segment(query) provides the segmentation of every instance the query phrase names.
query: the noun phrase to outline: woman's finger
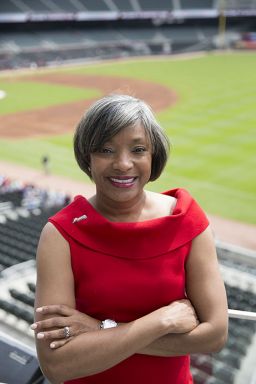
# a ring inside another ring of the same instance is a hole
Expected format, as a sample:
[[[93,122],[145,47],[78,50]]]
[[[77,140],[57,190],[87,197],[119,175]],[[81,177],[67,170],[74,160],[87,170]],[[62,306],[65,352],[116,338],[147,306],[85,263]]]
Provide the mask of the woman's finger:
[[[38,330],[36,331],[52,328],[58,328],[66,326],[67,321],[65,317],[54,317],[46,320],[38,321],[32,324],[30,327],[33,330]]]
[[[72,334],[72,332],[71,327],[64,327],[57,330],[48,331],[44,332],[40,332],[36,334],[37,339],[42,340],[59,339],[63,339],[67,340],[71,338]],[[68,336],[66,331],[65,328],[68,328]]]
[[[54,340],[54,341],[50,343],[50,348],[52,349],[56,349],[61,347],[67,343],[72,339],[72,337],[68,339],[56,340]]]
[[[70,316],[76,311],[75,309],[65,305],[61,304],[62,305],[49,305],[36,308],[36,312],[42,314],[56,314],[64,316]]]

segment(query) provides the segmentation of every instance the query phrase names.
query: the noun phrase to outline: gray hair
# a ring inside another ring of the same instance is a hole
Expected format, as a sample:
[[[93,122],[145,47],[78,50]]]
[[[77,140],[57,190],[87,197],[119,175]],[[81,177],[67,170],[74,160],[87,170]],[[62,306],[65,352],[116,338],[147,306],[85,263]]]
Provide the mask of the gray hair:
[[[91,153],[98,151],[102,146],[125,127],[134,125],[138,122],[142,124],[150,140],[152,147],[152,162],[151,175],[149,181],[156,180],[162,172],[166,164],[168,158],[170,146],[168,138],[165,134],[155,118],[150,107],[144,101],[128,95],[111,94],[102,98],[95,102],[83,116],[78,124],[74,137],[74,151],[77,162],[81,169],[91,178],[90,163],[90,157]]]

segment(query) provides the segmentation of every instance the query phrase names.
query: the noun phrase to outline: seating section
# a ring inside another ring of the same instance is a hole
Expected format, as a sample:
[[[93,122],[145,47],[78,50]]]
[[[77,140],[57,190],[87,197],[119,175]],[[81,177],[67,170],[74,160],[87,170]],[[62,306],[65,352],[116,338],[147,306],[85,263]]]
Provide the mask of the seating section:
[[[256,322],[247,320],[237,319],[229,319],[229,331],[228,340],[225,347],[221,352],[211,355],[192,355],[191,362],[192,371],[194,376],[195,384],[234,384],[236,376],[238,372],[256,333]],[[254,293],[250,291],[245,291],[240,288],[231,286],[226,283],[226,288],[228,299],[229,308],[242,310],[256,312],[256,297]]]
[[[16,264],[35,259],[36,249],[38,242],[40,233],[48,218],[70,201],[70,197],[63,194],[42,190],[30,185],[22,186],[2,177],[0,187],[0,272]]]
[[[100,44],[106,43],[114,45],[114,43],[121,44],[124,42],[144,41],[145,42],[163,41],[168,40],[177,42],[182,41],[182,42],[195,43],[199,42],[202,35],[205,37],[212,37],[217,34],[217,28],[211,28],[181,27],[174,26],[170,27],[142,27],[132,28],[120,27],[103,29],[97,28],[89,29],[72,29],[69,31],[60,31],[56,30],[36,32],[32,36],[28,33],[23,32],[15,33],[3,33],[0,37],[0,46],[3,50],[11,44],[24,52],[46,50],[48,48],[53,50],[58,48],[87,47],[88,43]]]
[[[116,9],[121,12],[131,12],[136,11],[132,3],[132,1],[128,0],[124,1],[116,0],[112,0],[112,2],[115,6]]]
[[[28,12],[47,12],[51,11],[51,9],[49,5],[49,2],[45,2],[41,0],[36,1],[36,2],[32,0],[25,0],[19,1],[21,0],[16,0],[15,2],[17,5],[18,3],[20,8],[23,8],[23,11]],[[52,3],[55,4],[55,2]]]
[[[241,272],[245,272],[254,275],[256,278],[256,267],[254,266],[249,266],[245,264],[241,261],[236,261],[228,259],[224,260],[222,260],[222,264],[232,268],[236,268],[240,270]]]
[[[226,0],[225,3],[225,9],[230,10],[249,10],[251,9],[255,11],[256,7],[256,4],[254,0]]]
[[[214,23],[210,19],[208,24],[203,22],[195,26],[187,20],[171,21],[172,12],[189,11],[194,15],[202,10],[217,10],[220,2],[213,0],[129,0],[125,1],[117,0],[65,0],[61,1],[53,0],[46,1],[42,0],[10,0],[0,2],[0,16],[6,13],[23,13],[27,15],[42,13],[39,18],[46,16],[46,22],[38,23],[32,33],[28,23],[24,23],[24,29],[9,28],[3,30],[0,36],[0,70],[24,68],[33,68],[95,60],[122,58],[133,56],[154,55],[198,52],[203,50],[208,52],[218,47],[218,23]],[[228,10],[253,9],[255,5],[254,0],[227,0],[224,5]],[[229,43],[231,48],[236,46],[236,41],[240,39],[239,33],[247,29],[247,25],[244,21],[240,26],[233,27],[228,25],[229,32],[232,36]],[[56,23],[49,22],[54,14],[58,14]],[[98,14],[102,21],[92,22]],[[121,15],[117,12],[128,12],[133,14]],[[68,19],[63,28],[63,20]],[[149,22],[148,17],[152,17],[152,22]],[[71,16],[64,13],[75,13]],[[147,18],[145,12],[149,12]],[[159,12],[158,17],[154,15]],[[88,21],[83,20],[88,17]]]
[[[0,289],[1,293],[0,306],[0,331],[4,331],[16,336],[17,339],[24,337],[28,346],[34,346],[33,333],[29,326],[34,321],[33,306],[34,308],[36,275],[35,266],[35,253],[41,229],[49,217],[64,206],[70,201],[69,196],[60,195],[37,189],[31,185],[23,186],[4,178],[0,178]],[[191,367],[195,384],[235,384],[237,377],[240,373],[249,350],[256,336],[256,322],[232,318],[229,323],[229,336],[226,345],[221,352],[210,355],[191,355]],[[231,285],[227,281],[225,282],[228,299],[229,308],[256,312],[256,304],[255,287],[247,288]],[[235,263],[231,264],[231,255],[226,263],[225,267],[238,270],[241,265],[243,274],[246,263],[242,265]],[[221,264],[225,260],[224,253],[220,253]]]
[[[188,0],[180,0],[181,9],[213,9],[214,7],[215,1],[213,0],[192,0],[194,1]]]
[[[102,11],[109,11],[111,10],[109,6],[108,8],[107,2],[100,0],[79,0],[88,12],[89,11],[95,11],[93,12]]]
[[[22,9],[20,8],[14,3],[10,1],[1,1],[0,4],[0,13],[18,13],[22,11]]]
[[[60,1],[56,0],[47,1],[39,0],[9,0],[9,1],[0,1],[0,13],[25,13],[32,12],[36,13],[55,12],[69,12],[73,13],[80,12],[102,12],[117,11],[121,12],[152,11],[171,11],[177,9],[177,7],[183,10],[190,9],[194,10],[203,9],[211,9],[218,8],[220,2],[212,0],[180,0],[176,1],[168,0],[135,0],[137,1],[129,0],[125,1],[117,0],[106,1],[98,0],[78,0],[80,1],[64,0]],[[228,9],[251,9],[255,6],[252,0],[226,0],[224,6]]]
[[[157,0],[159,1],[151,0],[138,0],[139,3],[142,10],[147,11],[161,11],[165,10],[170,11],[172,10],[172,2],[169,0]]]
[[[219,7],[224,5],[226,9],[234,10],[255,9],[255,4],[254,0],[226,0],[225,2],[221,2],[221,0],[168,0],[125,0],[127,1],[119,0],[104,1],[102,0],[64,0],[60,1],[56,0],[47,1],[41,0],[9,0],[0,2],[0,13],[27,13],[31,12],[35,13],[64,12],[70,13],[85,12],[107,12],[111,11],[118,12],[157,11],[170,11],[180,9],[182,10],[219,9]]]

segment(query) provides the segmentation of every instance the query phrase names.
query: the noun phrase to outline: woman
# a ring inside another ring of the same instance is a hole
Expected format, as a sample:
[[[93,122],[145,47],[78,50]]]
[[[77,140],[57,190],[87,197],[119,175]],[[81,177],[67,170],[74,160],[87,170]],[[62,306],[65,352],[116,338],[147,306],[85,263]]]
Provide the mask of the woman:
[[[36,321],[32,326],[36,333],[38,356],[43,371],[52,383],[102,383],[117,384],[135,383],[187,384],[193,382],[189,368],[189,353],[215,352],[223,347],[227,336],[227,306],[224,285],[219,272],[213,238],[205,214],[188,192],[182,189],[176,189],[160,194],[144,190],[145,185],[159,177],[167,161],[169,148],[168,140],[149,108],[143,101],[124,95],[110,95],[97,101],[82,118],[75,133],[74,148],[77,161],[82,170],[93,180],[96,186],[96,194],[89,199],[79,196],[68,206],[50,218],[42,232],[38,248],[37,260]]]

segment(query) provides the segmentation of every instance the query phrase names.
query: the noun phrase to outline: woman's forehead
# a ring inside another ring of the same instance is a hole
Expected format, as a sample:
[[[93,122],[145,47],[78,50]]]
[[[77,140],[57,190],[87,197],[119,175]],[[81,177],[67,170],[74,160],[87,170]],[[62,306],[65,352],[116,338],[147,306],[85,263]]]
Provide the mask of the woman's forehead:
[[[139,122],[138,123],[121,128],[117,133],[107,140],[109,142],[115,141],[119,139],[122,139],[132,141],[135,143],[138,143],[142,141],[149,141],[149,136],[144,126]]]

